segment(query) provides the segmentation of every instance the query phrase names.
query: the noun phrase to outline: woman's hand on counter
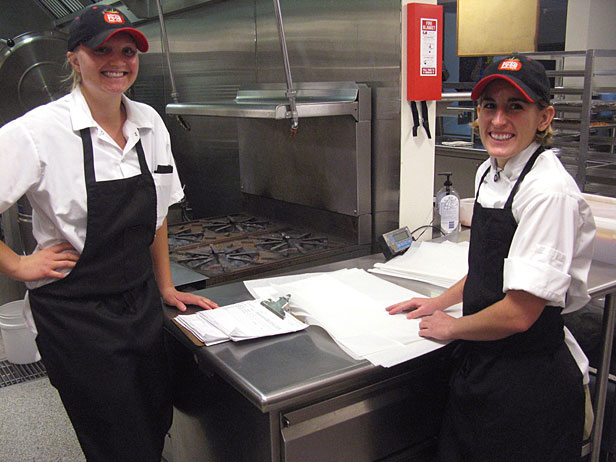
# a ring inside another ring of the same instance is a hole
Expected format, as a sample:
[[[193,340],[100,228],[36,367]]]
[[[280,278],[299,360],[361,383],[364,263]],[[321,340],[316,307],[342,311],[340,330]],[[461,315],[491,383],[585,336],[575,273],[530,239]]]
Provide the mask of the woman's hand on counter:
[[[171,287],[160,292],[165,304],[172,306],[175,306],[180,311],[186,311],[186,305],[195,305],[207,310],[218,308],[219,305],[205,297],[190,293],[179,291],[173,287]]]
[[[421,298],[417,297],[412,299],[389,306],[385,309],[391,314],[395,314],[412,310],[406,315],[408,319],[422,318],[419,324],[419,335],[423,337],[427,337],[439,340],[451,340],[451,331],[452,322],[456,319],[442,312],[444,308],[438,297],[432,298]]]
[[[65,243],[56,244],[45,249],[37,251],[31,255],[19,256],[12,267],[7,273],[8,276],[16,280],[23,281],[33,281],[49,277],[60,279],[65,277],[66,273],[58,271],[62,269],[73,268],[79,259],[79,255],[70,243],[64,242]]]
[[[432,315],[423,317],[419,324],[419,334],[421,337],[425,337],[437,340],[454,340],[453,331],[453,324],[457,319],[441,311],[435,311]]]
[[[410,319],[414,319],[420,317],[432,315],[435,311],[443,309],[436,298],[424,298],[417,297],[389,306],[385,309],[392,315],[408,311],[407,318]]]

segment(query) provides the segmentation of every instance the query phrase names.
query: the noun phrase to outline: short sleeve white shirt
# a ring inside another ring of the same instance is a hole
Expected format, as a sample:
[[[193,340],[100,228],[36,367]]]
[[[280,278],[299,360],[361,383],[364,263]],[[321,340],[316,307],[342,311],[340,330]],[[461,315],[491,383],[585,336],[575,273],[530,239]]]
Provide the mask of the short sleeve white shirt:
[[[36,108],[0,128],[0,200],[0,213],[6,210],[25,194],[33,208],[33,234],[40,249],[62,242],[69,242],[80,254],[83,250],[86,238],[87,218],[87,198],[84,173],[83,150],[80,130],[89,127],[92,139],[95,175],[97,181],[102,181],[128,178],[141,173],[135,146],[140,139],[144,150],[147,165],[153,176],[156,189],[157,209],[157,228],[161,226],[167,214],[168,207],[182,199],[183,192],[171,150],[169,134],[162,120],[156,111],[148,105],[132,101],[123,95],[123,103],[128,117],[122,130],[127,144],[122,148],[95,122],[80,89],[76,88],[69,94],[58,100]],[[172,166],[173,174],[153,173],[160,165]]]
[[[587,279],[593,253],[595,226],[591,211],[570,174],[565,169],[552,150],[546,150],[538,158],[533,167],[521,183],[512,203],[512,212],[518,225],[507,257],[504,262],[503,291],[522,290],[544,299],[551,305],[562,307],[564,313],[577,310],[588,302]],[[475,184],[475,191],[486,169],[490,168],[479,191],[478,201],[483,207],[502,208],[528,160],[540,145],[532,142],[529,147],[508,161],[503,169],[498,169],[495,159],[488,159],[478,168]]]

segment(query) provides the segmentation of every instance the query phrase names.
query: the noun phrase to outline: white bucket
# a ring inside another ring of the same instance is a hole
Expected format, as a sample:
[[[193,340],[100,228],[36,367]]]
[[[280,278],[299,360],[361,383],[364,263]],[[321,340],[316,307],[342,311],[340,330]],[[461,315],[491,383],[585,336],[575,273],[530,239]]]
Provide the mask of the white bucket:
[[[9,362],[17,364],[25,364],[35,362],[41,360],[35,341],[35,336],[25,324],[24,312],[24,300],[17,300],[0,306],[0,327],[3,342],[7,358]]]

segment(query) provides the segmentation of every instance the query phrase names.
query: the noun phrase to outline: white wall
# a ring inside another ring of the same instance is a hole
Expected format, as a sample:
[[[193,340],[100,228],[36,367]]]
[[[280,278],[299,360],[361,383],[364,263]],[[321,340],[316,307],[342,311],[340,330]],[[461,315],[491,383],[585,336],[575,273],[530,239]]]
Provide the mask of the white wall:
[[[616,49],[616,0],[568,0],[565,51],[578,51],[592,49]],[[601,58],[595,64],[597,69],[608,69],[613,71],[616,67],[616,58]],[[614,76],[599,77],[594,80],[594,86],[614,86]],[[583,60],[570,60],[571,68],[576,67],[583,68]],[[565,85],[575,85],[576,79],[565,79]]]
[[[435,146],[434,138],[436,121],[436,102],[428,101],[429,122],[432,138],[428,139],[423,128],[418,129],[418,137],[413,137],[412,131],[413,121],[410,104],[407,100],[406,81],[406,64],[407,60],[406,37],[406,5],[410,3],[419,3],[436,4],[437,0],[424,0],[420,1],[408,0],[401,0],[401,7],[401,87],[401,139],[400,198],[399,223],[400,227],[407,226],[412,231],[420,226],[431,224],[432,216]],[[424,238],[431,238],[431,232],[423,233]]]
[[[571,51],[591,49],[616,49],[616,1],[612,0],[569,0],[567,12],[567,26],[565,46],[565,51]]]

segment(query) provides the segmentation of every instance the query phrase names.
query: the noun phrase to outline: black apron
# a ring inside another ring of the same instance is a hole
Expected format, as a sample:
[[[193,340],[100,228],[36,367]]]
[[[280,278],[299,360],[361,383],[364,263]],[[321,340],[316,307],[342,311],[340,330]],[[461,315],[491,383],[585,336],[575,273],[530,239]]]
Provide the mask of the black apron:
[[[136,145],[141,174],[127,179],[96,182],[90,128],[80,132],[83,143],[88,216],[85,246],[77,264],[67,277],[30,291],[29,298],[38,333],[36,341],[51,382],[58,390],[88,461],[115,462],[159,462],[165,435],[171,423],[172,413],[170,381],[163,334],[163,312],[159,293],[154,279],[149,248],[155,235],[156,213],[156,193],[153,178],[147,166],[141,142]]]
[[[528,330],[497,341],[461,341],[458,347],[457,365],[452,376],[450,394],[439,442],[439,460],[443,462],[551,462],[580,461],[584,420],[584,396],[582,374],[564,342],[563,321],[558,307],[546,306],[538,319]],[[502,209],[484,208],[478,202],[479,190],[489,169],[485,173],[478,188],[473,214],[469,255],[469,269],[463,292],[463,314],[469,316],[503,299],[503,268],[517,225],[511,209],[513,199],[521,183],[543,149],[539,148],[528,161]]]

